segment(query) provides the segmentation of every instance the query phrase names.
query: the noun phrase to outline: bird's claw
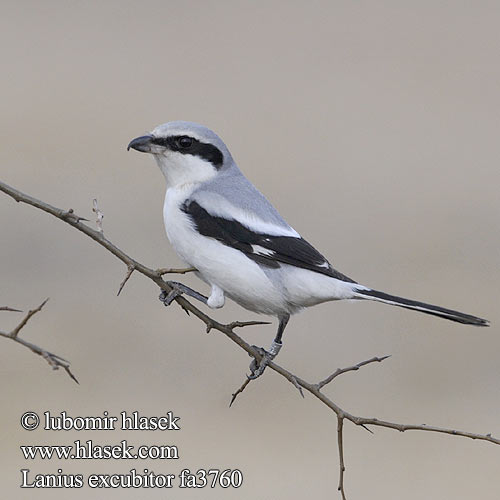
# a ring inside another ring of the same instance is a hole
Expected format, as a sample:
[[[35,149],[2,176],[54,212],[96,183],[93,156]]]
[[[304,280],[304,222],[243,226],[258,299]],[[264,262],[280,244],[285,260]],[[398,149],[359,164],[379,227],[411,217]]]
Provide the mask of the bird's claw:
[[[251,346],[255,349],[258,350],[262,357],[259,363],[255,357],[252,361],[249,368],[251,373],[246,377],[250,380],[254,380],[261,376],[264,372],[269,363],[276,357],[280,350],[283,344],[273,341],[271,348],[267,351],[262,348],[255,346]]]
[[[256,350],[262,355],[260,362],[255,358],[253,358],[249,366],[251,374],[246,376],[250,380],[254,380],[263,374],[264,371],[270,360],[269,357],[269,353],[261,347],[251,346]]]
[[[206,305],[208,298],[187,286],[181,283],[173,281],[167,281],[166,283],[170,286],[172,290],[170,292],[162,291],[159,297],[160,301],[164,303],[165,306],[169,306],[176,298],[184,294],[195,299],[200,301]]]
[[[159,296],[159,300],[166,306],[168,306],[174,301],[176,297],[182,295],[183,291],[178,288],[175,284],[171,282],[167,282],[168,285],[172,287],[172,291],[168,292],[164,290],[163,289]]]
[[[261,376],[264,372],[270,360],[266,355],[262,359],[261,363],[257,365],[257,364],[258,363],[252,362],[250,366],[251,374],[246,376],[250,380],[254,380]]]

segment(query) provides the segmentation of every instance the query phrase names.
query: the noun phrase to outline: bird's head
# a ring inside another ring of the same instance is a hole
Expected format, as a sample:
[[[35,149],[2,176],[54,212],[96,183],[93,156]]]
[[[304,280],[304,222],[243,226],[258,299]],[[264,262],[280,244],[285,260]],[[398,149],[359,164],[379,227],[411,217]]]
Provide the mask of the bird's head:
[[[220,170],[231,165],[233,160],[229,151],[222,140],[211,130],[201,125],[195,123],[182,121],[176,121],[157,126],[150,134],[133,139],[129,144],[127,150],[131,148],[138,151],[152,154],[155,158],[166,179],[169,186],[203,182],[215,177]]]

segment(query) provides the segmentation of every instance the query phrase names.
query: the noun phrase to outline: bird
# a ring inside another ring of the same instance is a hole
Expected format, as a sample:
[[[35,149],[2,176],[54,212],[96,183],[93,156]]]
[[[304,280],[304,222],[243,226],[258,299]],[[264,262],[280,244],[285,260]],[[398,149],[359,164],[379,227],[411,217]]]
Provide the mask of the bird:
[[[277,333],[269,349],[264,350],[260,362],[253,365],[249,379],[257,378],[277,355],[283,344],[283,333],[291,316],[306,308],[329,301],[344,300],[371,300],[421,312],[460,323],[477,326],[489,326],[488,320],[446,308],[389,294],[363,285],[334,269],[327,259],[286,222],[270,202],[242,173],[226,145],[216,133],[203,125],[186,121],[172,121],[155,127],[149,134],[132,139],[127,148],[153,155],[166,181],[166,192],[163,210],[164,223],[167,236],[176,253],[211,289],[208,297],[181,283],[170,281],[171,293],[162,293],[159,298],[168,306],[178,294],[185,294],[202,302],[212,309],[222,308],[227,297],[246,309],[257,313],[276,317],[278,321]]]

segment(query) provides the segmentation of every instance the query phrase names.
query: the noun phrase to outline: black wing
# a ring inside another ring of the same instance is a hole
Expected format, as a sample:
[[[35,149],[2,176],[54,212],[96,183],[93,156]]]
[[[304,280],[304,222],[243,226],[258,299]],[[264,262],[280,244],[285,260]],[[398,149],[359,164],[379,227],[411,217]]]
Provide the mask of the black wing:
[[[316,272],[347,282],[355,283],[353,280],[333,269],[326,259],[311,245],[302,238],[283,236],[275,236],[267,234],[254,232],[237,221],[218,216],[211,215],[195,201],[186,201],[180,209],[190,217],[200,234],[213,238],[226,245],[239,250],[247,255],[247,257],[262,265],[272,268],[280,268],[280,262]]]

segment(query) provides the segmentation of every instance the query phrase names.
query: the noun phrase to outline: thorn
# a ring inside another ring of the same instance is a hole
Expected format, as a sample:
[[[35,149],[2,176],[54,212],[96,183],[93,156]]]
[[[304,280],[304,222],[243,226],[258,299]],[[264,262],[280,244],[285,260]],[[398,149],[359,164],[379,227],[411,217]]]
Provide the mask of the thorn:
[[[117,294],[117,296],[119,296],[125,285],[135,270],[135,266],[133,265],[129,265],[127,266],[128,270],[124,278],[119,287]]]
[[[232,396],[229,406],[230,408],[234,402],[239,394],[243,392],[246,387],[250,382],[251,381],[248,377],[236,392],[232,394]]]
[[[49,300],[49,297],[45,299],[41,304],[35,311],[37,312],[42,309]]]
[[[79,386],[80,384],[78,380],[71,371],[69,367],[70,366],[66,366],[64,367],[66,371],[72,380],[73,379]]]
[[[71,208],[66,211],[62,211],[61,215],[63,219],[66,218],[72,219],[74,222],[78,223],[81,221],[86,221],[88,222],[89,220],[83,217],[81,217],[75,214],[73,209]]]

